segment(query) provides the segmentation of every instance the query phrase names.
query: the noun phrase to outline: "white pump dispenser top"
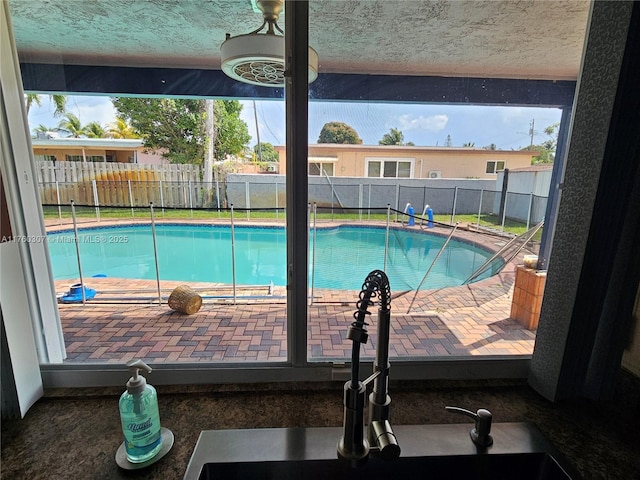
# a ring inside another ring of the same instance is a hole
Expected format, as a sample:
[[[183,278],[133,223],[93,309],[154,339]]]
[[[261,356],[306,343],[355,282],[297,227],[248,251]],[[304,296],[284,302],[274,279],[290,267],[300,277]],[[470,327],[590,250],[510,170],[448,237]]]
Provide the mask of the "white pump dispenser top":
[[[127,383],[126,386],[128,393],[133,394],[140,394],[145,390],[146,386],[146,379],[141,375],[139,375],[139,370],[142,370],[149,374],[152,370],[146,363],[141,360],[135,360],[127,363],[127,367],[132,374],[132,376]]]

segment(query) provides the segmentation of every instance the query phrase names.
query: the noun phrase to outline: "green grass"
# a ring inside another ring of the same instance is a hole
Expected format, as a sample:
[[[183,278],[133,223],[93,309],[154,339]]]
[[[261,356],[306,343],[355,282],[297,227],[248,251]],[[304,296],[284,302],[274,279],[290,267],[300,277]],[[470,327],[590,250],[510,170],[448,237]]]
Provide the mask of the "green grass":
[[[231,214],[230,210],[170,209],[154,208],[154,217],[159,220],[200,219],[204,220],[231,219]],[[341,213],[338,208],[333,212],[324,210],[315,212],[317,221],[368,221],[385,222],[387,217],[386,213],[379,213],[381,210]],[[127,208],[100,207],[100,219],[150,220],[150,211],[148,207],[140,208]],[[275,220],[284,221],[286,215],[284,211],[263,210],[253,210],[248,214],[243,210],[234,210],[234,218],[238,220]],[[507,219],[505,219],[504,231],[512,234],[519,235],[527,231],[526,224]],[[501,231],[501,219],[495,215],[481,215],[479,225]],[[96,219],[96,209],[93,207],[76,207],[76,219]],[[478,221],[478,215],[472,214],[468,215],[456,215],[455,222],[476,225]],[[59,218],[58,207],[43,207],[44,218],[50,220]],[[451,224],[451,215],[438,214],[433,216],[436,223]],[[72,217],[70,207],[65,206],[61,208],[62,219],[70,222]],[[392,212],[392,223],[403,220],[403,214]],[[534,240],[539,240],[541,230],[534,236]],[[416,219],[416,223],[420,223],[420,219]]]

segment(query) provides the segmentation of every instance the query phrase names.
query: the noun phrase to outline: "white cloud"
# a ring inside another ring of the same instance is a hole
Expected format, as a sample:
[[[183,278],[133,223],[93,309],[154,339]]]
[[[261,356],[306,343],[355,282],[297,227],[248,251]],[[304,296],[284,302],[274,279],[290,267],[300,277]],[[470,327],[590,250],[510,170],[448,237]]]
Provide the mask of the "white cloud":
[[[449,120],[447,115],[443,114],[432,115],[426,117],[422,115],[416,116],[404,114],[398,117],[399,126],[398,127],[401,131],[420,130],[435,132],[443,130],[446,126]]]
[[[92,99],[91,97],[83,97],[80,101],[73,99],[67,104],[67,110],[77,115],[83,125],[93,121],[97,122],[101,125],[105,126],[115,121],[116,112],[109,98],[110,97],[97,97]]]

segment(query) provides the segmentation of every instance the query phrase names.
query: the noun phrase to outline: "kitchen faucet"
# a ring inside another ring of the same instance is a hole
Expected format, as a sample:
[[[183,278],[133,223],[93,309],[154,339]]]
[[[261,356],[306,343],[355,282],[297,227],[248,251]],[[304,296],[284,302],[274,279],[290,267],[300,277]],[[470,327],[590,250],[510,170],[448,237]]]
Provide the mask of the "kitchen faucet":
[[[347,336],[352,342],[351,380],[344,384],[344,410],[343,435],[338,442],[337,451],[339,457],[350,461],[355,465],[360,465],[366,462],[370,451],[377,452],[383,459],[394,459],[400,456],[400,448],[389,422],[389,416],[391,399],[388,393],[389,370],[390,288],[388,278],[383,271],[373,270],[365,280],[356,305],[357,310],[354,314],[355,321],[351,323]],[[373,304],[374,297],[379,298],[376,356],[373,374],[363,382],[359,380],[360,354],[360,345],[368,341],[365,319],[371,313],[366,309]],[[366,395],[366,386],[373,380],[373,390],[369,397],[367,434],[365,439],[364,426],[364,410]]]

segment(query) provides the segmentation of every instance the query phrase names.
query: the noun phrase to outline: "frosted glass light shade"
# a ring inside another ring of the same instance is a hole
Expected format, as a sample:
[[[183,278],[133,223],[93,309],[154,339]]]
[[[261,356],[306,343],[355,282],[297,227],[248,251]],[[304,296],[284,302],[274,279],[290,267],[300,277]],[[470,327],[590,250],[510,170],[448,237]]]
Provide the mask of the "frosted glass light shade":
[[[221,45],[221,66],[225,74],[238,81],[255,85],[277,87],[284,87],[284,76],[285,64],[284,60],[285,42],[284,37],[271,34],[257,34],[253,33],[229,38]],[[317,78],[318,66],[318,54],[313,48],[309,47],[308,82],[312,82]]]

